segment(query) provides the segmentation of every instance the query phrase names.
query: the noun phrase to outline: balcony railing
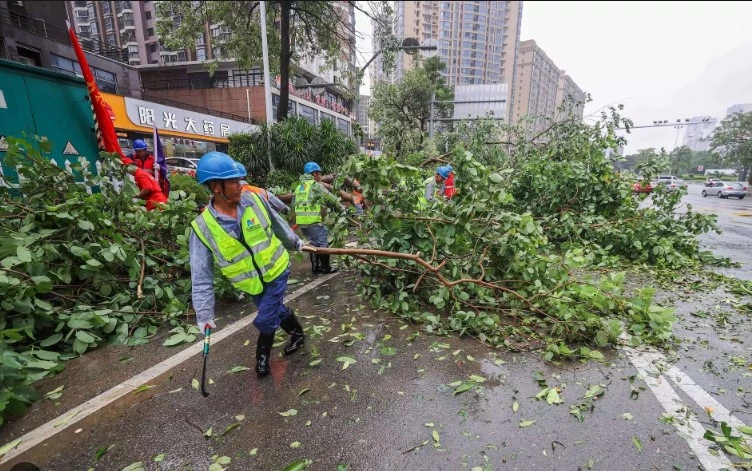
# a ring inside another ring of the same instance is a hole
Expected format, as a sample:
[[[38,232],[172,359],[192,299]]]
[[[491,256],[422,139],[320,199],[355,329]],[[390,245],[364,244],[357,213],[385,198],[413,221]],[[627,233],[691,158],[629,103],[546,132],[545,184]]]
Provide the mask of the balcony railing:
[[[69,34],[67,29],[55,25],[47,24],[44,20],[33,18],[13,12],[9,12],[6,8],[0,8],[0,23],[24,30],[62,44],[70,46]],[[128,62],[126,51],[89,37],[79,34],[79,41],[84,50],[93,53],[124,63]]]
[[[167,99],[153,95],[143,94],[142,97],[145,100],[158,103],[165,105],[183,109],[225,118],[252,124],[258,124],[255,120],[245,117],[207,108]]]

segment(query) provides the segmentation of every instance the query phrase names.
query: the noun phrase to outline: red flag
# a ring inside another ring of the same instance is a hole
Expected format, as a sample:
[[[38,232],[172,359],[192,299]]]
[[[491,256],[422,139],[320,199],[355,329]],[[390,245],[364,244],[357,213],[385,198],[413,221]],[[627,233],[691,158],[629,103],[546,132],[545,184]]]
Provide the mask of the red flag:
[[[114,126],[108,111],[109,106],[104,100],[100,94],[95,80],[75,33],[72,27],[68,23],[71,44],[74,49],[87,86],[94,112],[95,121],[98,128],[99,147],[107,152],[120,154],[121,159],[125,159],[121,148],[118,141]]]

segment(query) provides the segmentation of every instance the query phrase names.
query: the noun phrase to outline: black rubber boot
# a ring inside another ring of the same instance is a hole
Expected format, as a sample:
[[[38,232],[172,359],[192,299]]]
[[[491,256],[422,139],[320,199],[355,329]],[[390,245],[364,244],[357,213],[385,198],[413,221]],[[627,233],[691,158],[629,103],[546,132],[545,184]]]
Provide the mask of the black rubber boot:
[[[330,255],[317,255],[320,259],[320,273],[328,274],[337,272],[339,270],[330,265]]]
[[[312,272],[313,274],[317,274],[321,273],[321,262],[320,257],[315,254],[311,252],[310,254],[309,252],[312,268]]]
[[[305,342],[305,334],[303,329],[296,317],[292,308],[290,315],[282,320],[280,326],[284,331],[290,335],[290,340],[283,348],[284,355],[290,355],[302,347]]]
[[[256,366],[255,370],[259,377],[264,377],[268,375],[270,371],[270,361],[271,351],[274,340],[275,333],[264,333],[260,332],[257,340],[256,361]]]

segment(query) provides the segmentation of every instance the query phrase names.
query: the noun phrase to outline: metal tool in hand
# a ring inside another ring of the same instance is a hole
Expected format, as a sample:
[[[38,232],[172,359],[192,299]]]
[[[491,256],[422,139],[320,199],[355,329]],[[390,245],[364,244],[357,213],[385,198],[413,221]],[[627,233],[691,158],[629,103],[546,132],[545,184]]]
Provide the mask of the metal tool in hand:
[[[210,396],[206,388],[206,377],[207,361],[209,353],[210,343],[211,328],[207,324],[204,334],[205,334],[203,350],[203,365],[201,381],[201,392],[204,398]]]

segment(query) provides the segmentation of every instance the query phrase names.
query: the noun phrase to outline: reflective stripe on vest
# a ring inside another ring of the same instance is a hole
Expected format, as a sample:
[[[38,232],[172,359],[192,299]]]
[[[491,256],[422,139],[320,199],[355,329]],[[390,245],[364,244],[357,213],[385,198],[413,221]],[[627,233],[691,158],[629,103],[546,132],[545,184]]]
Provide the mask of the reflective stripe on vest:
[[[227,233],[219,224],[210,211],[205,211],[191,223],[198,237],[211,251],[222,272],[236,288],[253,295],[263,292],[265,282],[272,282],[289,267],[289,255],[279,239],[273,234],[270,217],[259,197],[255,193],[250,196],[251,204],[245,209],[240,222],[244,244]]]
[[[318,223],[322,221],[321,214],[321,205],[311,201],[311,189],[316,182],[313,180],[308,180],[297,184],[295,191],[295,201],[294,205],[296,218],[296,223],[300,225],[308,225]]]
[[[419,199],[417,207],[420,210],[424,210],[429,206],[429,202],[425,196],[425,191],[426,187],[434,181],[436,177],[430,177],[424,180],[423,191]],[[438,192],[434,182],[434,200],[435,200]]]

